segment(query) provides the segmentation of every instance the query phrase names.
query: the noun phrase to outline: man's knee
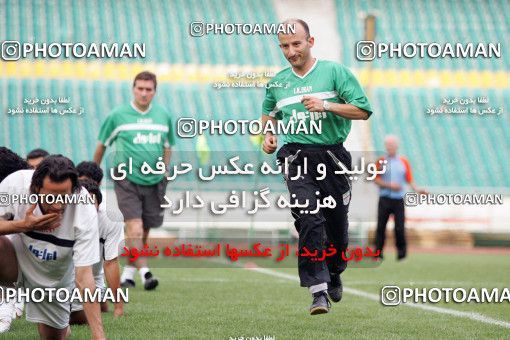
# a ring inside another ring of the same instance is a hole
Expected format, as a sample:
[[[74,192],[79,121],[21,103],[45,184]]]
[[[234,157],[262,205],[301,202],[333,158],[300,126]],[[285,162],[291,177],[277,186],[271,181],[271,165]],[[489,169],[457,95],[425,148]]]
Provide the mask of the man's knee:
[[[321,213],[314,215],[301,215],[296,221],[299,225],[300,228],[299,233],[300,238],[316,237],[322,234],[325,230],[326,224],[326,220]]]
[[[0,250],[2,250],[2,253],[6,251],[14,251],[14,249],[11,241],[5,236],[0,236]]]
[[[141,219],[134,219],[130,220],[126,220],[126,233],[128,238],[137,238],[139,239],[143,237],[144,232],[143,227],[143,223]]]
[[[0,254],[3,254],[0,258],[0,285],[6,286],[10,286],[17,281],[18,277],[18,265],[16,256],[14,248],[11,242],[8,238],[4,236],[0,236]]]
[[[404,225],[403,221],[397,221],[396,219],[394,228],[396,233],[403,233],[405,228],[405,223]]]
[[[108,303],[104,302],[101,302],[100,304],[100,308],[102,313],[107,313],[109,310]]]
[[[38,323],[38,331],[41,338],[42,339],[50,339],[55,340],[53,339],[63,340],[67,339],[70,335],[71,331],[69,326],[63,329],[58,329],[47,325],[42,323]]]
[[[324,227],[326,220],[324,216],[320,213],[316,214],[301,214],[299,218],[297,219],[297,223],[299,223],[301,229],[309,228],[313,228],[321,226]]]
[[[86,317],[85,312],[82,310],[78,311],[76,311],[71,313],[70,316],[70,324],[73,325],[81,325],[86,324],[88,323]]]

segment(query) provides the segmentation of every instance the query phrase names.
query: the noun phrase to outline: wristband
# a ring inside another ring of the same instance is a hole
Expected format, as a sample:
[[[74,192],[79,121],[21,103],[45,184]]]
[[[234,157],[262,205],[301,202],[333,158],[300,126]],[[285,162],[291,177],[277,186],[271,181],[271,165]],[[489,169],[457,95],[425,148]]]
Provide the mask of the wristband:
[[[323,103],[323,107],[324,111],[329,111],[331,107],[329,102],[326,100],[324,100]]]

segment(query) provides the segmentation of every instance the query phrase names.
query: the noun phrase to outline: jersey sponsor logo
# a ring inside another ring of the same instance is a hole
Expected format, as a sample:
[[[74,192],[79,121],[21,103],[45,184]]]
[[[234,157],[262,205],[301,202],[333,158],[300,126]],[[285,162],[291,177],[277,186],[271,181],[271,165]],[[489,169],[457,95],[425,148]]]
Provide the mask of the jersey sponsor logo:
[[[51,252],[46,249],[46,248],[42,250],[37,249],[31,245],[27,248],[31,251],[34,256],[44,261],[48,261],[57,260],[57,252],[55,251]]]
[[[298,112],[296,109],[292,109],[292,114],[290,118],[290,120],[297,123],[297,122],[308,119],[311,120],[318,120],[326,118],[327,114],[327,112],[316,112],[302,111]]]
[[[133,144],[161,144],[161,134],[159,133],[150,133],[146,134],[138,133],[137,134],[133,139]]]
[[[294,94],[298,94],[311,93],[312,91],[312,86],[303,86],[305,87],[300,87],[294,88]]]

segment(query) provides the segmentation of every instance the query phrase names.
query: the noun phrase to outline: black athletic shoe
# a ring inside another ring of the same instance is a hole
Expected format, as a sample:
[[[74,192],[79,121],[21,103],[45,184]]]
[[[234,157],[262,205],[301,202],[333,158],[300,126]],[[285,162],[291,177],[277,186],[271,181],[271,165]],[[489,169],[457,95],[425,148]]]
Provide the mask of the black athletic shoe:
[[[374,260],[374,261],[378,262],[382,262],[384,259],[384,255],[383,257],[382,251],[379,255],[373,258]]]
[[[135,286],[135,281],[130,279],[126,279],[125,281],[121,282],[120,286],[123,288],[134,288]]]
[[[158,285],[159,284],[158,280],[154,277],[153,276],[151,272],[147,272],[144,277],[145,278],[144,289],[147,290],[151,290],[155,289]]]
[[[333,302],[337,302],[341,301],[342,298],[343,288],[342,282],[339,274],[334,274],[330,276],[331,282],[328,283],[328,294],[331,299]]]
[[[397,257],[397,261],[400,261],[406,258],[406,250],[398,250]]]
[[[313,315],[328,313],[331,306],[331,304],[327,296],[326,291],[320,291],[322,292],[314,293],[313,296],[313,300],[312,304],[310,308],[310,314]]]

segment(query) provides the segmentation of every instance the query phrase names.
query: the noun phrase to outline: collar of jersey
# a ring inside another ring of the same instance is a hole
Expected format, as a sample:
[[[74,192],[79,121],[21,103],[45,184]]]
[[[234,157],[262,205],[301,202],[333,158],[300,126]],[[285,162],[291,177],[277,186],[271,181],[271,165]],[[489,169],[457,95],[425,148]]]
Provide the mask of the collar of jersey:
[[[291,66],[291,69],[293,74],[297,77],[301,79],[303,79],[313,71],[318,63],[319,59],[317,58],[316,58],[314,63],[310,69],[302,76],[298,75]]]
[[[135,106],[134,101],[130,101],[132,102],[130,104],[133,109],[137,112],[143,115],[147,114],[151,109],[152,108],[152,104],[150,104],[146,111],[141,111]]]

